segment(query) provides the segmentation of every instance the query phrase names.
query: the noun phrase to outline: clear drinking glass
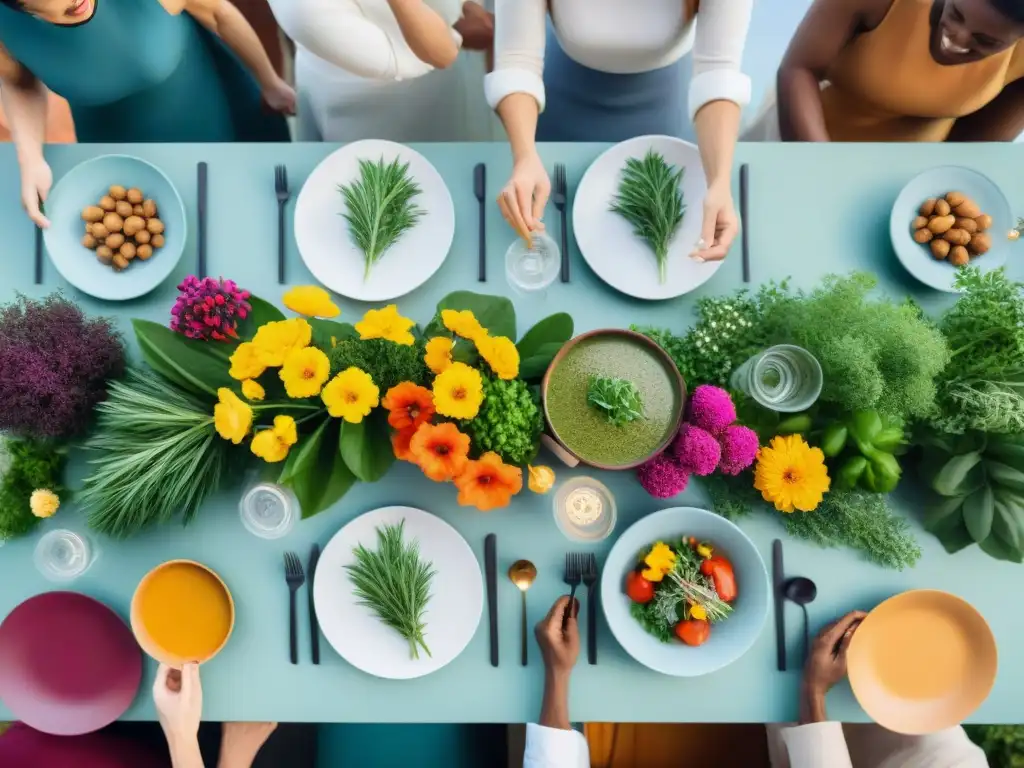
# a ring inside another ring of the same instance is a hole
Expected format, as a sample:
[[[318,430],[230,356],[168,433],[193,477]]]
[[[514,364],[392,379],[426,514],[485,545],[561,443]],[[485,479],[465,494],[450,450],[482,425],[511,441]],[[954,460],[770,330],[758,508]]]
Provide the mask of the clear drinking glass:
[[[517,237],[508,248],[505,258],[506,273],[510,286],[516,290],[530,293],[543,291],[556,280],[560,271],[560,250],[554,239],[542,232],[532,233],[529,247],[523,238]]]
[[[770,348],[750,358],[734,371],[731,380],[732,387],[746,393],[763,406],[778,412],[801,412],[814,404],[820,395],[823,384],[823,376],[819,361],[805,349],[791,345],[779,345]]]
[[[75,532],[64,529],[58,529],[45,533],[37,544],[34,555],[35,567],[50,581],[71,581],[82,575],[96,559],[96,552],[87,538]]]
[[[553,501],[553,510],[556,523],[564,535],[568,538],[583,542],[596,542],[607,538],[615,528],[617,517],[617,509],[615,499],[610,490],[602,482],[590,477],[578,476],[569,479],[561,484],[556,490]]]
[[[244,491],[239,508],[241,520],[247,530],[258,537],[266,539],[275,539],[283,537],[292,530],[299,515],[299,507],[298,500],[290,489],[273,483],[260,482],[251,485]]]

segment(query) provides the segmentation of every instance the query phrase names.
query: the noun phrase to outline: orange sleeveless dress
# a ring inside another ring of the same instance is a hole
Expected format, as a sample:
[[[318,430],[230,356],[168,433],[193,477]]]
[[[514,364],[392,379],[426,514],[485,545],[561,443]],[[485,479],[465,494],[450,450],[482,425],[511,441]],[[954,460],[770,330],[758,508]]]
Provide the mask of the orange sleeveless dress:
[[[945,141],[957,118],[975,112],[993,100],[1007,84],[1024,76],[1024,46],[1020,42],[1004,51],[976,62],[953,66],[939,65],[929,53],[931,0],[895,0],[883,20],[874,30],[859,35],[842,50],[828,71],[821,97],[828,131],[833,141]]]

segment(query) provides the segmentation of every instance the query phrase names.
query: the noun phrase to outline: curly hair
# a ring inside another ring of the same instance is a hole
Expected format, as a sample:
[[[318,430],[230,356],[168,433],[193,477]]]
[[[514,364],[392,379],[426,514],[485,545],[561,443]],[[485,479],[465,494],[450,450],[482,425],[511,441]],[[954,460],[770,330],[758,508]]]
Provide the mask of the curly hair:
[[[1024,1],[1020,0],[989,0],[992,6],[1005,17],[1011,21],[1020,24],[1024,24]]]

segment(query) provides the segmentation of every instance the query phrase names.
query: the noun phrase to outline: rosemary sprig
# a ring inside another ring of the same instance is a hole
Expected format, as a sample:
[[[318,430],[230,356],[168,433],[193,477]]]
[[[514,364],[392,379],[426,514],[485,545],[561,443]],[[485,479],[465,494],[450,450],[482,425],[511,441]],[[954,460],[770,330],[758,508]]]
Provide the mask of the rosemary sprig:
[[[645,417],[641,394],[633,383],[623,379],[591,375],[588,380],[588,404],[604,413],[609,423],[621,427],[635,420]]]
[[[680,186],[684,169],[677,170],[666,162],[663,156],[650,149],[642,159],[628,158],[624,167],[617,195],[612,204],[611,210],[623,216],[632,226],[636,236],[646,241],[653,251],[657,259],[660,284],[666,281],[668,250],[672,239],[683,219],[686,208]]]
[[[346,211],[342,214],[348,222],[350,234],[355,244],[362,250],[365,260],[364,280],[368,278],[372,268],[385,252],[390,247],[422,217],[423,211],[412,201],[422,190],[408,175],[409,164],[396,159],[386,164],[382,158],[376,162],[359,159],[360,178],[349,185],[338,185],[346,205]]]
[[[424,639],[425,626],[423,615],[430,597],[430,585],[434,572],[431,564],[420,559],[418,544],[414,542],[406,543],[403,538],[404,520],[397,525],[387,525],[377,530],[379,548],[373,552],[360,545],[355,548],[356,563],[346,567],[354,586],[354,591],[361,604],[373,610],[381,621],[394,629],[409,642],[411,658],[419,659],[419,646],[432,655]]]

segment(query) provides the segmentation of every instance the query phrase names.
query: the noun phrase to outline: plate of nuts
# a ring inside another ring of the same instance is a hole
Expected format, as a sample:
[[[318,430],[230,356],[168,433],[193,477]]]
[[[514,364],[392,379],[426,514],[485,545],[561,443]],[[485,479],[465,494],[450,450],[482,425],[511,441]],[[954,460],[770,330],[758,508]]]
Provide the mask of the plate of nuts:
[[[890,219],[890,230],[893,246],[897,256],[907,270],[920,281],[938,290],[956,293],[955,280],[958,269],[969,264],[987,272],[1005,265],[1009,245],[1007,235],[1013,225],[1009,203],[999,188],[985,176],[968,168],[949,166],[928,170],[911,180],[900,193],[893,207]]]
[[[185,210],[180,195],[164,173],[147,161],[124,155],[104,155],[79,164],[61,178],[46,202],[46,209],[51,225],[43,234],[51,260],[64,278],[81,291],[103,300],[127,300],[143,295],[162,283],[174,270],[183,252],[186,238]]]

